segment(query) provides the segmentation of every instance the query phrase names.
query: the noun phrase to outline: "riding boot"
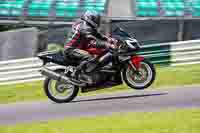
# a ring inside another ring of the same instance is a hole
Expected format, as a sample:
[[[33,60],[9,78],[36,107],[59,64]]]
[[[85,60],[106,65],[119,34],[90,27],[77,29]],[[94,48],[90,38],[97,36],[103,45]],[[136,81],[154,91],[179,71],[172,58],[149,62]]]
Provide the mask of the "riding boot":
[[[87,82],[88,84],[92,84],[92,80],[90,76],[87,74],[86,75],[85,69],[86,65],[88,62],[89,61],[84,61],[78,66],[77,67],[73,73],[72,74],[72,78],[76,79],[77,80],[84,81],[82,82]]]

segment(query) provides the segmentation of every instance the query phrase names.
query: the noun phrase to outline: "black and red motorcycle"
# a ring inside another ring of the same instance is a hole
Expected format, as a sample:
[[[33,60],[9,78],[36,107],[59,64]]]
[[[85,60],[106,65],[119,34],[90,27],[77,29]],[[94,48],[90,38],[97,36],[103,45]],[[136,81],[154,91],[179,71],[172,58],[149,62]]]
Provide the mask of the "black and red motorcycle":
[[[112,60],[108,65],[104,66],[99,69],[88,74],[91,78],[93,82],[92,84],[87,84],[89,83],[81,81],[77,82],[71,79],[71,74],[73,73],[77,66],[74,60],[66,60],[62,52],[49,52],[41,53],[37,56],[43,61],[43,68],[40,70],[41,74],[46,76],[44,83],[44,90],[47,96],[53,101],[57,103],[64,103],[69,102],[74,99],[77,95],[80,88],[82,92],[96,91],[95,90],[108,88],[111,87],[125,83],[130,87],[134,89],[139,90],[144,89],[150,86],[153,82],[156,76],[156,72],[153,64],[152,64],[147,60],[143,57],[136,54],[136,52],[141,48],[139,43],[136,39],[132,37],[121,28],[117,27],[114,31],[118,41],[116,45],[119,46],[115,49],[110,49],[106,52],[112,53]],[[46,63],[53,63],[64,67],[58,68],[53,70],[46,67]],[[100,60],[101,60],[101,57],[96,57]]]

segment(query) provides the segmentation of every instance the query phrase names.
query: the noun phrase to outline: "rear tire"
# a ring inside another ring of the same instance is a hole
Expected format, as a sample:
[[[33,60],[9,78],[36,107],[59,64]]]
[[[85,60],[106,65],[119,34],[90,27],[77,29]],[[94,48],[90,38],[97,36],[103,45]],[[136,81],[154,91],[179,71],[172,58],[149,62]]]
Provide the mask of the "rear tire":
[[[72,92],[70,92],[70,94],[63,98],[59,98],[55,96],[52,94],[52,89],[51,91],[52,87],[51,89],[50,86],[52,82],[53,81],[57,82],[54,84],[56,84],[55,86],[57,89],[58,85],[68,86],[67,85],[67,84],[62,83],[58,81],[56,81],[48,77],[46,77],[46,79],[44,81],[44,91],[47,97],[51,100],[57,103],[66,103],[71,101],[77,96],[79,91],[79,87],[77,86],[72,85],[70,84],[69,86],[73,87]],[[65,91],[61,89],[60,91],[58,90],[57,90],[58,92],[56,93],[62,93]],[[57,70],[55,70],[60,73],[62,72]]]
[[[131,68],[127,65],[125,69],[123,69],[122,74],[124,82],[130,87],[137,90],[141,90],[147,88],[154,82],[156,75],[156,73],[155,68],[153,64],[146,60],[143,60],[141,63],[142,67],[145,69],[146,69],[148,75],[147,76],[147,80],[142,83],[143,82],[139,83],[135,82],[134,79],[131,79],[133,78],[127,75],[130,73],[130,69],[133,69]]]

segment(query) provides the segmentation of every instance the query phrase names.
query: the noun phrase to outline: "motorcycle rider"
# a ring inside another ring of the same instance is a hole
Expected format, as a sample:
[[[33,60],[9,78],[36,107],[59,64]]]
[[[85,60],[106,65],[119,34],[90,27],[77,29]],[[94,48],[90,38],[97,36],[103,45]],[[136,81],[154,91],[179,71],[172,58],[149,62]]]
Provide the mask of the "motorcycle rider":
[[[109,47],[113,48],[117,47],[113,44],[116,43],[116,39],[110,38],[98,32],[98,28],[100,27],[101,19],[101,15],[95,11],[86,11],[83,16],[72,25],[72,32],[71,32],[66,44],[64,48],[65,48],[64,52],[65,58],[67,58],[78,61],[80,63],[76,68],[75,72],[71,75],[74,79],[78,79],[80,78],[89,83],[92,83],[92,79],[86,74],[85,70],[88,63],[94,64],[98,64],[99,63],[94,57],[92,54],[101,54],[103,50],[109,48]],[[110,55],[108,53],[101,61],[103,65],[106,65],[110,59]],[[102,41],[97,43],[97,39]],[[110,43],[105,43],[105,41],[109,42]]]

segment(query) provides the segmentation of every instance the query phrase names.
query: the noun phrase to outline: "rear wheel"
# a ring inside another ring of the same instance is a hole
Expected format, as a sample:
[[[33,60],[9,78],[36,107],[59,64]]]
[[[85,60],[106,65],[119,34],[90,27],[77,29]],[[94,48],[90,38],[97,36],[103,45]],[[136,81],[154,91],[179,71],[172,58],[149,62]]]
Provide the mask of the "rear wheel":
[[[144,89],[150,86],[153,82],[155,80],[156,72],[153,64],[152,64],[148,61],[147,60],[143,60],[141,63],[141,66],[138,71],[135,71],[131,66],[130,68],[127,64],[127,67],[123,70],[122,75],[123,75],[123,79],[128,86],[132,88],[140,90],[140,89]]]
[[[63,83],[56,80],[52,79],[48,77],[47,77],[44,82],[44,88],[45,94],[46,94],[48,98],[57,103],[64,103],[72,101],[77,95],[79,90],[79,87],[74,85]],[[61,73],[60,70],[59,73]]]

